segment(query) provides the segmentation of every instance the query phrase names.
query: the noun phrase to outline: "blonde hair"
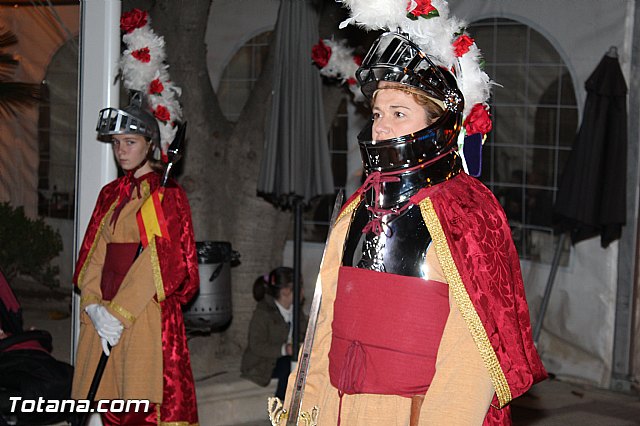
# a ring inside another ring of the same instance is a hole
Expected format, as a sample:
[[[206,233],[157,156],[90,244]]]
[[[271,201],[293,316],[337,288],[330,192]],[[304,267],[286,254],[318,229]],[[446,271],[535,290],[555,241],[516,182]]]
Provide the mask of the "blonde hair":
[[[424,91],[408,86],[392,82],[382,82],[384,86],[378,88],[374,93],[371,99],[371,105],[374,106],[378,93],[382,90],[397,90],[406,94],[410,94],[418,105],[422,106],[425,112],[426,118],[426,125],[429,126],[439,118],[444,112],[444,108],[435,100],[429,97]]]

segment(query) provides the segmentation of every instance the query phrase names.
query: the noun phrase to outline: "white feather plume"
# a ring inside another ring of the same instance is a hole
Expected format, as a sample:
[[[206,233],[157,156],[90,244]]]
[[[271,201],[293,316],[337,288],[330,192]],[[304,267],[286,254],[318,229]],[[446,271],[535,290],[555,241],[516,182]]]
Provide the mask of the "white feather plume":
[[[343,4],[350,10],[352,16],[341,24],[341,28],[349,24],[359,26],[368,30],[379,30],[394,31],[399,28],[403,32],[409,34],[412,41],[420,47],[423,52],[427,54],[434,63],[448,69],[459,69],[461,73],[457,77],[458,85],[465,100],[465,106],[463,117],[467,115],[475,104],[486,102],[490,95],[490,87],[493,83],[484,71],[480,68],[481,56],[480,50],[474,43],[467,52],[460,57],[456,57],[453,43],[461,31],[465,28],[466,23],[450,15],[448,3],[444,0],[432,0],[431,4],[437,9],[439,15],[427,19],[420,17],[414,20],[407,17],[408,10],[413,10],[417,5],[416,0],[343,0]]]
[[[155,34],[150,25],[149,16],[145,25],[122,36],[126,47],[121,58],[121,67],[124,85],[127,89],[141,91],[146,98],[153,115],[160,106],[166,108],[170,116],[170,120],[166,122],[157,119],[160,131],[161,147],[162,151],[166,153],[169,145],[173,140],[177,131],[174,122],[182,120],[182,109],[178,99],[182,90],[171,81],[168,71],[169,66],[165,63],[166,57],[164,38]],[[149,62],[140,61],[132,54],[143,49],[149,49]],[[150,93],[150,86],[156,79],[164,89],[159,93]]]
[[[353,95],[356,102],[362,102],[365,100],[364,96],[361,92],[356,80],[355,74],[359,66],[355,61],[354,54],[354,49],[348,46],[345,40],[336,40],[332,39],[323,39],[322,42],[332,50],[326,65],[320,69],[320,74],[325,77],[329,78],[336,79],[342,84],[346,84]]]

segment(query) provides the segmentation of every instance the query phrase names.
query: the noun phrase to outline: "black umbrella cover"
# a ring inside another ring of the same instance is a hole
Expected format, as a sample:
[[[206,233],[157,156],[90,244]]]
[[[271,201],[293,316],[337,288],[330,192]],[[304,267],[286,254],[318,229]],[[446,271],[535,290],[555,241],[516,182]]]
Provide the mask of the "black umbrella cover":
[[[626,220],[626,175],[627,153],[627,87],[617,58],[605,55],[585,84],[587,95],[582,122],[567,163],[563,172],[554,207],[554,215],[556,222],[556,230],[560,232],[570,232],[573,244],[600,234],[603,249],[620,237],[622,228]]]

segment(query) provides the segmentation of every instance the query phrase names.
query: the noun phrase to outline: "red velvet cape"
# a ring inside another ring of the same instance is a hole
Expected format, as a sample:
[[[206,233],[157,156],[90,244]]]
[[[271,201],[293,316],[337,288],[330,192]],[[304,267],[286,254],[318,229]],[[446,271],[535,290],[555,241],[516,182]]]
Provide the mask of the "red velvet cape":
[[[161,405],[160,418],[161,422],[187,422],[191,424],[198,424],[195,390],[181,307],[193,297],[199,287],[198,263],[189,203],[183,189],[174,181],[170,179],[165,190],[162,206],[167,222],[170,238],[156,238],[157,259],[160,269],[164,291],[164,295],[156,295],[161,307],[163,362],[163,401]],[[119,191],[119,183],[125,178],[118,178],[102,188],[97,201],[80,249],[73,280],[74,285],[78,286],[78,278],[89,256],[102,222],[112,205],[118,201]],[[142,177],[150,184],[151,193],[159,186],[161,176],[156,173],[150,173]]]

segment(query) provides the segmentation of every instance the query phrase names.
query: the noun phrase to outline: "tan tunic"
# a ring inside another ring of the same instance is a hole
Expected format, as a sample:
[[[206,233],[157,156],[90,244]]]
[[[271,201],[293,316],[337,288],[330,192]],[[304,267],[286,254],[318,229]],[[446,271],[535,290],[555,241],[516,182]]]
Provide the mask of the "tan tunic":
[[[156,292],[151,265],[149,250],[144,250],[134,263],[125,277],[117,294],[111,302],[102,301],[100,286],[101,274],[108,243],[128,243],[140,241],[138,228],[135,217],[148,193],[148,185],[142,184],[142,198],[138,198],[135,190],[131,200],[124,207],[119,215],[115,229],[109,224],[112,213],[106,215],[102,229],[98,234],[93,253],[87,263],[86,271],[78,284],[81,289],[80,333],[73,384],[72,397],[78,399],[86,398],[90,384],[96,369],[102,350],[100,339],[88,315],[83,309],[88,305],[94,303],[101,303],[122,322],[125,328],[118,344],[112,350],[96,398],[101,399],[147,399],[154,403],[161,403],[163,391],[161,319],[160,306],[154,298]]]
[[[481,425],[488,410],[494,391],[489,375],[470,333],[450,292],[450,312],[438,352],[435,374],[422,406],[419,425],[434,425],[459,426]],[[323,296],[302,407],[302,411],[310,411],[313,406],[319,406],[319,425],[336,425],[340,401],[337,389],[331,385],[328,370],[328,354],[331,343],[331,326],[339,266],[341,262],[340,256],[350,219],[346,216],[338,221],[331,236],[321,275]],[[356,395],[344,395],[342,399],[341,420],[342,425],[393,426],[409,426],[411,399],[393,395],[360,394]],[[433,249],[428,249],[427,262],[429,266],[428,279],[446,282],[443,272]],[[288,406],[296,373],[290,375],[286,407]]]

